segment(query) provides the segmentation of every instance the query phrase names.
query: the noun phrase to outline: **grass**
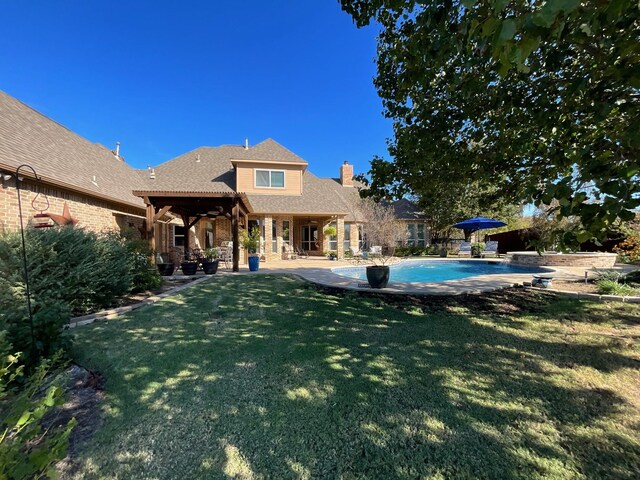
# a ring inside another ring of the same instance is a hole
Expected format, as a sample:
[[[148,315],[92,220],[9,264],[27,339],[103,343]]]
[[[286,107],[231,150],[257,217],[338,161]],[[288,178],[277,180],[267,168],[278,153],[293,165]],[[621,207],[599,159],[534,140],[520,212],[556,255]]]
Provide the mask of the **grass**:
[[[101,372],[106,378],[103,426],[82,452],[76,478],[239,478],[399,478],[558,478],[637,478],[640,473],[640,350],[640,305],[598,303],[520,292],[454,299],[393,301],[320,291],[290,276],[245,276],[217,278],[123,317],[73,330],[77,361]]]

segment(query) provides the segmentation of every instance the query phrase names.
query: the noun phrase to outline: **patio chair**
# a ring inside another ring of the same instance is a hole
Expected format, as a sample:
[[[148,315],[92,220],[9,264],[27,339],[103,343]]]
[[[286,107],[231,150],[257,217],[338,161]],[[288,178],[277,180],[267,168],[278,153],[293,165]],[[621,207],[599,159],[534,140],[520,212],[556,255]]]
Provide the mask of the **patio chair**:
[[[382,246],[371,246],[369,250],[370,255],[376,257],[378,257],[382,255]]]
[[[350,248],[352,259],[357,263],[361,263],[359,262],[363,260],[363,253],[359,247],[353,246],[348,247]]]
[[[283,244],[283,248],[284,258],[287,259],[297,259],[297,254],[293,248],[289,245],[290,244],[286,242],[284,243]]]
[[[306,259],[309,258],[309,254],[296,246],[294,246],[294,251],[297,257],[304,258]]]
[[[225,264],[225,268],[231,269],[233,265],[233,244],[232,240],[227,242],[222,242],[221,253],[222,259]]]
[[[458,256],[467,256],[471,257],[471,242],[462,242],[460,245],[460,250],[459,248]]]
[[[496,241],[487,241],[485,250],[481,253],[481,257],[490,256],[498,256],[498,242]]]

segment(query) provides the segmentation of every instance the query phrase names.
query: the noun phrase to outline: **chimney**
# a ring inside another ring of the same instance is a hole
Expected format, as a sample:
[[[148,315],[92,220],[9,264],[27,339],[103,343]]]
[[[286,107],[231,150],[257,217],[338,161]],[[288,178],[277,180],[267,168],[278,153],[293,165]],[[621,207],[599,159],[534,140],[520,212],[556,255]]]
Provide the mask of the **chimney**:
[[[340,182],[343,187],[354,187],[353,176],[353,165],[348,164],[348,161],[344,161],[343,165],[341,165],[340,170]]]
[[[249,147],[248,137],[245,137],[245,145],[244,147],[246,151],[247,149],[248,151]]]
[[[155,180],[156,177],[155,170],[154,168],[151,168],[151,166],[148,166],[149,175],[149,179],[154,180]]]

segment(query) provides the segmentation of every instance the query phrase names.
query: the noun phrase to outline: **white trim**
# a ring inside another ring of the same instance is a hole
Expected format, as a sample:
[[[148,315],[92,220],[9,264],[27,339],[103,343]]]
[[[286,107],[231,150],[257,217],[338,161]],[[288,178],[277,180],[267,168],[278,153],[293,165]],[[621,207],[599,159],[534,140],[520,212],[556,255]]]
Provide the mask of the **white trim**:
[[[173,224],[172,224],[173,228],[173,247],[182,247],[180,246],[187,248],[184,244],[185,238],[185,234],[180,235],[176,235],[176,227],[184,228],[186,233],[186,226],[183,225]],[[182,238],[183,240],[183,245],[176,245],[176,237]]]
[[[285,170],[254,168],[254,188],[259,189],[269,189],[282,190],[286,188],[286,172]],[[270,186],[257,186],[257,172],[262,171],[269,172],[269,182]],[[271,186],[272,182],[271,174],[274,172],[283,173],[283,187],[277,187]]]

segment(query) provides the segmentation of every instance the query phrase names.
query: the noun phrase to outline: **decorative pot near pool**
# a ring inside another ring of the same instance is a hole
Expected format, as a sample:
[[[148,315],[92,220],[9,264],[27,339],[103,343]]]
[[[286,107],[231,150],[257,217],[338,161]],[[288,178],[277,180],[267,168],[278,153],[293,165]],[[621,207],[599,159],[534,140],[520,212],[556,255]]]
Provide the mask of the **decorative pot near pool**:
[[[175,264],[173,263],[158,263],[157,266],[158,271],[161,276],[171,276],[173,273],[175,268]]]
[[[385,288],[389,282],[390,272],[389,266],[366,266],[366,274],[369,285],[373,288]]]
[[[181,268],[184,275],[195,275],[197,271],[198,266],[198,262],[182,262],[181,264]]]
[[[258,271],[259,267],[259,260],[260,260],[259,256],[255,255],[253,256],[249,256],[248,260],[249,266],[249,270],[252,271]]]
[[[208,275],[216,273],[219,265],[219,260],[215,259],[217,260],[207,261],[203,261],[202,264],[203,269],[204,273]]]

